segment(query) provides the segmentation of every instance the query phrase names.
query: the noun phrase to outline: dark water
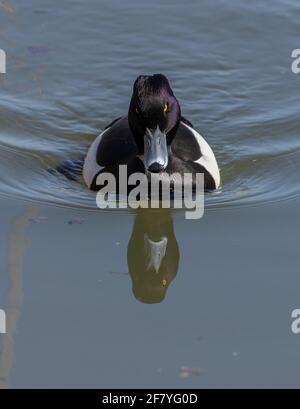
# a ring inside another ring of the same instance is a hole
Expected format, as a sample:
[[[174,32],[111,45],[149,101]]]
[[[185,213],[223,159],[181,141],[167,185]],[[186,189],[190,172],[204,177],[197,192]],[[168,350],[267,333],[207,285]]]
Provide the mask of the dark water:
[[[7,53],[7,74],[0,74],[0,110],[1,280],[0,307],[8,311],[8,332],[1,340],[0,380],[5,387],[67,386],[74,387],[165,387],[264,386],[273,387],[298,386],[300,340],[290,332],[290,313],[299,303],[299,244],[300,138],[299,76],[291,72],[291,51],[299,46],[300,3],[294,0],[268,2],[237,0],[227,1],[131,0],[0,1],[0,47]],[[140,74],[158,72],[167,75],[185,115],[206,138],[214,150],[221,169],[222,185],[220,191],[207,195],[205,218],[196,222],[185,221],[180,211],[173,217],[168,213],[101,212],[96,208],[95,196],[86,189],[83,182],[72,182],[53,171],[63,159],[83,157],[94,138],[109,121],[127,112],[133,80]],[[157,267],[148,276],[150,251],[158,252]],[[181,365],[198,369],[185,378],[180,377]],[[159,249],[150,245],[151,241],[162,243]]]

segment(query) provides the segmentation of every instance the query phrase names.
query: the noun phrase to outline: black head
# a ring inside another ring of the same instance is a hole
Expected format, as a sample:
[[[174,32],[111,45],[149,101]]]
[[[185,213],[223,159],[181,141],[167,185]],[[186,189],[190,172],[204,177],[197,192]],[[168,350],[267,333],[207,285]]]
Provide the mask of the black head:
[[[128,116],[129,123],[141,155],[144,155],[144,159],[145,167],[150,171],[159,172],[166,168],[168,161],[168,152],[167,147],[171,142],[180,121],[181,114],[179,104],[171,88],[167,78],[159,73],[152,76],[140,76],[135,80]]]

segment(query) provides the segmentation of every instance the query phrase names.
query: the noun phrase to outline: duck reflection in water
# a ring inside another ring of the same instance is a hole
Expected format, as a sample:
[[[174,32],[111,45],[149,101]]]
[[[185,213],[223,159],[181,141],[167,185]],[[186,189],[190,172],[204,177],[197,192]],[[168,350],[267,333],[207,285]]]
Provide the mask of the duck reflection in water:
[[[170,209],[138,209],[136,213],[132,234],[128,246],[128,267],[132,282],[132,290],[137,300],[148,304],[159,303],[164,300],[168,287],[176,276],[179,263],[179,247],[174,232],[172,216]]]

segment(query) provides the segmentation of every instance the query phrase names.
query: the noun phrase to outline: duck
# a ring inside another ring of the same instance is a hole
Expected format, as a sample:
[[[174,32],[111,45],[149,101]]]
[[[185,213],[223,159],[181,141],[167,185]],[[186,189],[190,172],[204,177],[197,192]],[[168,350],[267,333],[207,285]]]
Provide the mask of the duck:
[[[162,74],[153,75],[140,75],[135,81],[127,115],[119,117],[106,126],[103,131],[92,143],[83,162],[83,179],[90,190],[96,191],[100,188],[97,184],[97,177],[104,172],[112,173],[117,178],[120,165],[127,165],[128,178],[132,173],[139,172],[147,174],[145,175],[163,174],[171,175],[175,173],[182,175],[189,172],[194,176],[198,173],[204,174],[204,191],[211,191],[219,189],[221,183],[220,172],[214,152],[207,142],[194,127],[191,122],[181,115],[181,108],[166,76]]]

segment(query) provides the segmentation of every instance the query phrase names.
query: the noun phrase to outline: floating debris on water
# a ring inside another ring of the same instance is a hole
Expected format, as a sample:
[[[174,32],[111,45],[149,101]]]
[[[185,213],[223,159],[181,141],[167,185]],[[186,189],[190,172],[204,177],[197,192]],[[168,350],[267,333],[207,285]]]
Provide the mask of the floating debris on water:
[[[126,272],[123,272],[111,271],[108,273],[116,275],[127,275],[130,273]]]
[[[72,225],[73,224],[82,224],[86,221],[85,220],[84,218],[74,218],[70,220],[69,219],[68,224]]]
[[[205,374],[205,370],[201,368],[194,367],[190,367],[182,366],[179,371],[179,375],[181,378],[185,378],[195,376],[201,376],[204,372]]]
[[[36,14],[40,14],[38,15],[47,14],[48,14],[48,11],[47,10],[37,9],[33,11],[35,15]]]
[[[40,216],[33,218],[29,218],[28,221],[35,223],[40,223],[48,221],[49,218],[46,216]]]
[[[35,54],[47,53],[48,52],[52,50],[47,46],[45,45],[38,45],[36,46],[30,46],[27,48],[30,53]]]

